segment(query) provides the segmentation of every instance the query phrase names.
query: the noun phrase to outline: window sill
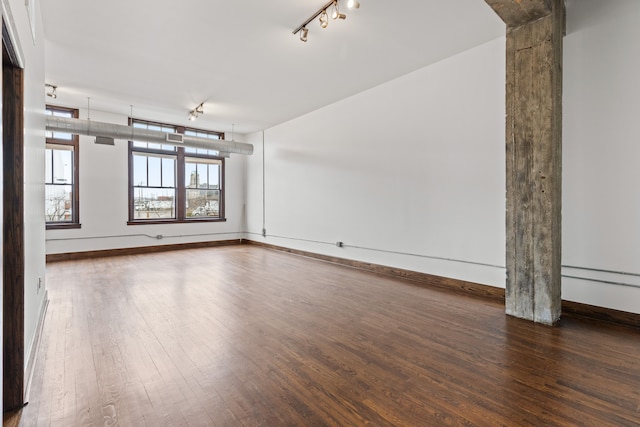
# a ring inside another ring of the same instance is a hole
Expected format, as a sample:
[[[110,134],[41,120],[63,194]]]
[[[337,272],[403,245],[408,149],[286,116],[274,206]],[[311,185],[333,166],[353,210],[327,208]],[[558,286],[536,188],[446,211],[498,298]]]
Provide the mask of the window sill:
[[[82,224],[78,223],[46,223],[46,230],[51,230],[72,229],[80,229]]]
[[[138,225],[161,224],[187,224],[202,223],[223,222],[227,222],[226,218],[196,218],[198,219],[193,219],[177,220],[173,219],[165,220],[129,220],[126,225]]]

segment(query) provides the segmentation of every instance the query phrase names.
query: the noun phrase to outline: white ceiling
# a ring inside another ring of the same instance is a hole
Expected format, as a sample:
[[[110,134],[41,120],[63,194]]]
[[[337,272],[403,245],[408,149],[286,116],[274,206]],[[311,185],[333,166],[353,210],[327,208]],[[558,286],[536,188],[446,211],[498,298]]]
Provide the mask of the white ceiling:
[[[58,86],[58,105],[85,107],[90,96],[91,109],[129,115],[132,104],[134,116],[177,124],[188,124],[187,112],[204,100],[204,114],[193,126],[228,132],[235,123],[235,132],[244,133],[265,129],[362,91],[503,35],[505,26],[484,0],[360,0],[361,8],[350,11],[340,0],[341,12],[348,14],[345,21],[330,21],[328,28],[321,29],[316,19],[309,26],[308,43],[303,43],[291,33],[328,0],[134,0],[42,0],[46,56],[46,82]]]

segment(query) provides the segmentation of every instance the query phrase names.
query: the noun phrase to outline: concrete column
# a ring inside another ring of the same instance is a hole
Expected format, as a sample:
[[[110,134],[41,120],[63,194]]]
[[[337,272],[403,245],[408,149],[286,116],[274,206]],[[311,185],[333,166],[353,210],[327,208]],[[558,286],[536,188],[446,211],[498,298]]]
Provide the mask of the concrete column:
[[[485,0],[507,24],[506,73],[506,258],[507,273],[506,294],[506,314],[546,324],[554,324],[561,315],[561,177],[562,105],[562,42],[564,30],[565,10],[563,0]]]

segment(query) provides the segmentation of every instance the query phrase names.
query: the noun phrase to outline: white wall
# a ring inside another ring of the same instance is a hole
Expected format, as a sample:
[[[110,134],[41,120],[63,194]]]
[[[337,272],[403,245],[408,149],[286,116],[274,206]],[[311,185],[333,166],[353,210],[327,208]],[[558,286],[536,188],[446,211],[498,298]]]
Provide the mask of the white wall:
[[[87,136],[81,140],[81,230],[47,231],[47,253],[56,253],[233,238],[244,229],[249,238],[293,248],[398,267],[496,286],[504,287],[505,198],[504,153],[504,39],[501,38],[267,130],[257,133],[243,139],[256,145],[253,157],[233,156],[227,163],[227,223],[126,226],[126,144],[118,141],[115,147],[95,146]],[[640,198],[636,196],[639,179],[637,130],[640,60],[637,55],[640,33],[632,18],[640,15],[640,2],[633,0],[572,0],[568,6],[568,34],[565,39],[563,175],[563,299],[640,313],[639,240]],[[126,117],[95,113],[93,119],[126,124]],[[159,241],[138,234],[174,236]],[[263,239],[263,199],[267,237]],[[338,240],[345,243],[344,249],[334,246]]]
[[[408,75],[265,131],[262,152],[262,134],[251,135],[257,151],[248,161],[247,204],[249,238],[289,247],[414,270],[496,286],[504,287],[504,194],[504,39],[499,39]],[[640,31],[635,18],[640,15],[640,2],[633,0],[600,1],[584,0],[569,3],[564,65],[563,218],[563,299],[640,314],[640,194],[640,143],[637,123],[640,112],[640,56],[633,54],[640,49]],[[262,154],[265,161],[265,203],[267,238],[262,238]],[[347,248],[339,249],[332,243],[343,240]],[[422,258],[412,254],[448,259]]]
[[[264,135],[266,228],[268,237],[262,238],[262,134],[253,134],[249,139],[256,147],[254,155],[247,159],[247,205],[249,238],[288,247],[504,287],[505,197],[504,98],[504,42],[501,38],[438,63],[265,131]],[[336,241],[344,242],[345,248],[335,246]]]
[[[244,162],[241,155],[233,155],[225,161],[225,187],[226,193],[225,200],[226,222],[215,222],[187,224],[163,224],[127,225],[128,217],[128,141],[116,140],[115,146],[98,145],[93,142],[95,138],[87,136],[80,136],[79,151],[80,216],[81,228],[65,230],[47,230],[46,235],[46,254],[65,253],[158,245],[234,239],[240,238],[244,229],[242,222],[242,212],[244,195],[243,184]],[[126,125],[128,118],[123,115],[116,115],[92,110],[91,120],[109,123]],[[86,109],[80,109],[80,118],[87,118]],[[157,234],[164,237],[160,240],[156,239]]]
[[[640,185],[640,131],[638,127],[640,112],[640,31],[637,20],[640,15],[640,3],[636,0],[619,0],[603,2],[598,0],[572,0],[569,4],[564,62],[563,218],[563,265],[583,268],[564,268],[563,275],[634,285],[637,287],[613,285],[591,280],[579,280],[566,277],[563,281],[563,295],[565,299],[640,313]],[[585,268],[614,271],[610,273],[587,270]]]
[[[23,32],[21,38],[25,56],[24,84],[25,90],[25,114],[24,118],[25,132],[25,162],[24,166],[25,180],[25,271],[24,275],[25,297],[25,360],[27,363],[35,350],[35,334],[45,301],[45,284],[44,219],[42,214],[44,207],[44,150],[45,146],[44,135],[44,110],[45,96],[43,88],[44,78],[44,40],[39,8],[36,3],[36,37],[35,46],[29,33]],[[12,8],[15,12],[14,17],[25,10],[24,1],[12,1]],[[40,280],[44,281],[42,287],[37,287]],[[22,27],[23,31],[28,28]]]
[[[504,39],[499,39],[271,129],[262,134],[254,134],[246,139],[257,147],[252,157],[232,156],[227,162],[227,223],[127,226],[127,147],[121,140],[113,147],[94,145],[89,137],[81,138],[81,230],[47,231],[47,254],[234,238],[247,229],[250,238],[284,246],[404,268],[497,286],[504,285]],[[565,42],[564,78],[563,299],[640,313],[640,198],[638,194],[640,147],[638,136],[640,56],[640,29],[635,21],[640,14],[640,2],[633,0],[570,0]],[[44,189],[44,56],[41,21],[38,9],[34,44],[24,0],[3,0],[3,16],[12,28],[25,63],[25,348],[28,361],[45,293],[37,290],[37,280],[45,274]],[[92,119],[124,124],[127,118],[93,111]],[[261,238],[264,199],[268,238]],[[140,234],[167,236],[161,242]],[[346,248],[336,248],[335,241],[344,241]],[[266,193],[262,198],[263,176]],[[603,282],[625,283],[630,287]],[[569,278],[576,275],[590,280]]]
[[[7,22],[15,44],[24,64],[24,123],[25,127],[24,144],[24,160],[25,180],[24,184],[25,234],[25,269],[24,273],[25,287],[25,364],[34,350],[34,341],[37,325],[45,303],[45,287],[38,288],[38,278],[45,278],[44,225],[44,219],[42,214],[44,207],[44,97],[44,51],[43,30],[39,8],[36,1],[36,12],[34,21],[35,31],[35,42],[32,36],[32,30],[24,0],[4,0],[2,4],[3,8],[3,18]]]

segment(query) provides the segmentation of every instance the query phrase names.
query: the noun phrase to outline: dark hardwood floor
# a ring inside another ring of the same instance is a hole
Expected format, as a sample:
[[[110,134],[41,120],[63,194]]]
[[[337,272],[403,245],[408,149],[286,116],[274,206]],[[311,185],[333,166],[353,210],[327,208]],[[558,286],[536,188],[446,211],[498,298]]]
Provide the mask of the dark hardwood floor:
[[[552,328],[507,317],[500,302],[425,287],[329,263],[247,245],[55,263],[47,265],[47,284],[50,300],[28,406],[19,414],[4,421],[25,426],[326,426],[640,426],[640,330],[563,316],[558,327]]]

